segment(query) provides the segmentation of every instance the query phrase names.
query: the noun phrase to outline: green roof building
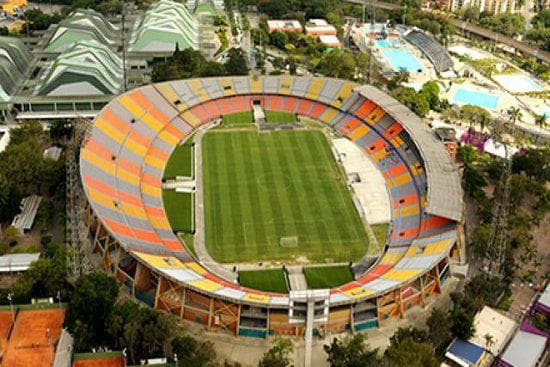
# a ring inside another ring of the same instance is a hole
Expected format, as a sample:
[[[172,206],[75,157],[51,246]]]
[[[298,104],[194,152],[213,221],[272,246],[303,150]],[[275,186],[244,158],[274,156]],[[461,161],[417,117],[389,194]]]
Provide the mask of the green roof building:
[[[18,86],[32,60],[32,54],[26,45],[19,38],[5,37],[0,37],[0,102],[5,102],[9,101],[17,86]]]
[[[42,75],[40,82],[35,91],[36,96],[89,96],[116,95],[121,91],[123,80],[123,61],[106,46],[94,40],[77,42],[60,54],[56,60],[51,63]]]
[[[57,25],[50,39],[44,48],[44,52],[58,53],[63,51],[79,41],[88,40],[93,40],[113,48],[117,42],[117,35],[120,30],[107,20],[103,15],[92,10],[84,10],[80,9],[73,12],[64,20]]]
[[[129,51],[134,52],[161,53],[174,52],[177,43],[180,49],[190,48],[199,49],[199,26],[197,20],[189,12],[185,6],[181,3],[169,0],[161,0],[152,5],[142,17],[136,21],[130,38]]]

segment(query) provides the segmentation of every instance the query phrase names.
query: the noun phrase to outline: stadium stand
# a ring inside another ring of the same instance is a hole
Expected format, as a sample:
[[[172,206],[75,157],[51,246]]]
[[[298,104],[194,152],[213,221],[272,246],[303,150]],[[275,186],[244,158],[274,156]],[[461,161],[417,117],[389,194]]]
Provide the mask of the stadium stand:
[[[118,94],[122,88],[123,72],[122,60],[107,47],[94,40],[88,41],[79,41],[67,48],[50,64],[42,75],[40,82],[36,89],[36,94],[52,96],[97,95],[101,96]]]
[[[405,38],[420,49],[428,58],[433,64],[437,72],[441,72],[449,70],[453,68],[453,62],[446,49],[439,44],[435,39],[418,29],[414,29],[405,34]]]
[[[173,81],[139,88],[123,94],[109,103],[95,120],[81,151],[80,168],[82,180],[92,214],[89,222],[96,252],[102,253],[102,268],[111,272],[137,298],[153,307],[173,313],[184,319],[207,325],[210,330],[223,330],[240,335],[264,336],[269,333],[296,334],[303,326],[289,324],[289,296],[248,289],[220,278],[193,259],[170,228],[162,202],[161,185],[164,168],[173,149],[198,127],[225,114],[251,110],[254,102],[321,121],[348,138],[364,151],[384,176],[392,204],[392,220],[385,253],[375,265],[354,281],[330,291],[330,309],[326,331],[360,330],[378,325],[383,319],[404,314],[410,307],[424,303],[429,296],[439,292],[449,272],[447,263],[457,239],[457,223],[461,218],[462,198],[459,178],[442,144],[433,137],[414,114],[392,98],[373,88],[335,79],[283,76],[279,77],[232,77]],[[259,327],[248,327],[241,323],[246,317],[250,325],[264,325]]]

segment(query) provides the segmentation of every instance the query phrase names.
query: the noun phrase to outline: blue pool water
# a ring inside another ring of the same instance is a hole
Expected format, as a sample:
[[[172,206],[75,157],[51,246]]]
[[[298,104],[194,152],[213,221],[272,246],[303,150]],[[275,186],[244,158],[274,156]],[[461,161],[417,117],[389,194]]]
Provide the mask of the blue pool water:
[[[381,51],[383,55],[388,61],[391,67],[394,71],[399,71],[404,68],[407,72],[422,72],[424,69],[422,65],[414,55],[409,51],[405,49],[389,48],[382,48]]]
[[[378,40],[377,42],[376,40],[376,45],[381,48],[388,47],[395,47],[396,45],[396,44],[395,40]]]
[[[458,88],[455,93],[452,99],[453,103],[462,104],[468,104],[495,110],[498,105],[499,98],[497,95],[478,91],[468,89]]]

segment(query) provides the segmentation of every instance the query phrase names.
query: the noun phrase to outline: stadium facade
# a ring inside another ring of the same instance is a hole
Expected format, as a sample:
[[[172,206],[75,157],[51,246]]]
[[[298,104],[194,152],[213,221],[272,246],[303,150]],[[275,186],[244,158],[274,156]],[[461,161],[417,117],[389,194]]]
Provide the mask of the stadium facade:
[[[269,334],[302,335],[308,309],[314,306],[315,327],[319,333],[352,332],[380,325],[386,318],[404,316],[411,307],[425,304],[427,299],[440,292],[449,274],[449,260],[456,252],[459,223],[462,216],[462,195],[458,173],[444,147],[418,117],[394,99],[374,88],[336,79],[282,76],[278,77],[231,77],[182,80],[146,86],[128,92],[111,101],[95,119],[84,140],[80,155],[80,173],[88,204],[88,222],[95,252],[100,255],[101,268],[112,274],[132,295],[151,306],[190,321],[206,325],[209,330],[224,331],[237,335],[264,337]],[[316,303],[309,303],[305,293],[276,294],[244,288],[212,273],[194,258],[170,227],[163,205],[161,187],[164,168],[173,149],[196,129],[226,114],[250,110],[258,103],[271,110],[289,111],[320,122],[344,135],[358,146],[382,172],[391,200],[392,220],[384,253],[373,266],[349,284],[316,293]]]

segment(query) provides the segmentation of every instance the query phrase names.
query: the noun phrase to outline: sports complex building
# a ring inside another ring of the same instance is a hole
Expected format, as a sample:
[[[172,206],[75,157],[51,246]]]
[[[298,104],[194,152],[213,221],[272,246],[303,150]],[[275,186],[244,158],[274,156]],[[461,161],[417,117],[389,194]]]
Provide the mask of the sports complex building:
[[[462,216],[462,195],[458,173],[443,145],[420,119],[397,101],[375,88],[336,79],[286,76],[262,77],[253,76],[181,80],[145,86],[125,93],[112,100],[95,119],[84,139],[80,155],[80,174],[88,204],[87,217],[94,249],[100,256],[102,269],[113,274],[133,296],[155,308],[207,326],[209,330],[224,331],[237,335],[261,337],[271,334],[302,335],[307,324],[320,333],[352,332],[378,326],[387,318],[404,316],[408,310],[440,292],[450,272],[449,265],[451,257],[456,255],[458,233]],[[163,203],[161,187],[164,169],[171,154],[178,144],[200,128],[224,115],[250,110],[259,105],[271,110],[287,111],[320,123],[346,137],[362,150],[383,174],[391,205],[391,222],[384,251],[375,263],[351,282],[333,289],[298,291],[282,294],[249,289],[213,273],[208,266],[199,262],[172,230]]]

